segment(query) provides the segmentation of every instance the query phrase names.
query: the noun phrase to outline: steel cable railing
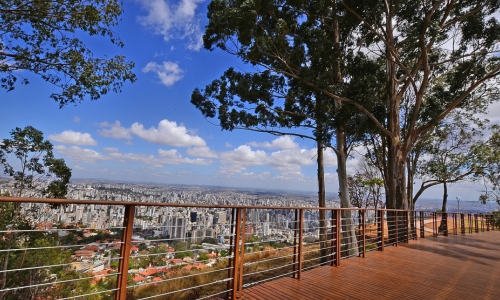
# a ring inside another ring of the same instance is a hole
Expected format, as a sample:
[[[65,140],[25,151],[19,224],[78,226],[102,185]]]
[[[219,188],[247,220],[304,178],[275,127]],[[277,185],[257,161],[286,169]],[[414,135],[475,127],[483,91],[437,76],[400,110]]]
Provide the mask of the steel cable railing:
[[[174,299],[194,298],[199,299],[221,298],[236,299],[244,288],[286,276],[300,279],[303,272],[326,265],[339,266],[343,260],[375,250],[383,251],[385,247],[408,242],[412,239],[434,236],[463,234],[496,230],[494,216],[489,214],[447,213],[402,211],[382,209],[352,209],[297,207],[279,208],[275,207],[159,204],[43,199],[35,199],[35,202],[78,203],[78,212],[71,211],[63,217],[67,220],[81,220],[70,224],[51,223],[56,217],[46,211],[44,224],[12,225],[0,229],[0,257],[11,257],[7,268],[0,269],[0,280],[5,273],[10,278],[26,276],[38,276],[29,285],[22,281],[10,282],[0,291],[20,299],[29,291],[43,298],[52,293],[59,299],[77,299],[81,297],[92,297],[96,299],[124,299],[128,295],[137,299],[169,298]],[[33,261],[34,257],[54,257],[49,259]],[[13,198],[17,202],[29,202],[33,200]],[[0,202],[10,200],[3,197]]]

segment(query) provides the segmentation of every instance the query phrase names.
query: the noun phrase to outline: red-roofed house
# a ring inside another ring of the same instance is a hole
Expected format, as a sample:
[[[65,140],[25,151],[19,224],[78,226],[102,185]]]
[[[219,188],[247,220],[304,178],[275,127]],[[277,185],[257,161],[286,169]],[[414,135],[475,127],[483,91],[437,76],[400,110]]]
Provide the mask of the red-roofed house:
[[[194,268],[197,269],[201,269],[199,270],[206,268],[207,268],[207,266],[203,264],[199,263],[193,263],[195,264],[191,264],[187,265],[181,269],[188,270],[190,270]]]
[[[95,251],[99,251],[99,246],[95,245],[86,245],[85,248],[86,250]]]
[[[150,279],[159,271],[155,268],[149,268],[149,266],[146,270],[139,272],[140,275],[147,278],[148,279]]]
[[[136,284],[140,284],[145,282],[146,280],[146,278],[140,275],[136,274],[133,278],[133,279],[135,283]]]
[[[163,279],[159,277],[154,277],[152,281],[154,282],[152,283],[157,283],[163,281]]]

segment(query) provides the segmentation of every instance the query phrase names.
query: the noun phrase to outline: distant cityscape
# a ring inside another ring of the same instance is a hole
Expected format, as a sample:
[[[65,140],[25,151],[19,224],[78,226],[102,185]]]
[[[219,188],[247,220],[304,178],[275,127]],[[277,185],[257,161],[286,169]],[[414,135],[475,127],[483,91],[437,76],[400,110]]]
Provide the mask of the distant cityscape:
[[[87,179],[85,180],[73,180],[68,187],[67,199],[160,203],[223,205],[230,205],[300,207],[318,207],[317,195],[312,192],[304,192],[256,189],[240,189],[220,187],[172,185],[152,183],[137,183]],[[78,223],[97,228],[103,228],[120,226],[123,218],[123,209],[112,205],[108,207],[96,205],[70,205],[66,207],[62,207],[56,212],[48,209],[39,216],[39,222],[66,223]],[[226,211],[211,210],[189,209],[182,211],[172,207],[138,207],[136,214],[140,221],[138,225],[145,229],[161,225],[167,231],[165,224],[180,222],[180,218],[203,225],[224,223],[227,218]],[[484,213],[498,209],[498,205],[494,202],[483,204],[476,200],[460,199],[460,212]],[[434,211],[441,209],[441,199],[430,199],[420,198],[417,202],[415,210]],[[273,210],[266,211],[261,210],[263,215],[255,216],[253,221],[276,222],[279,214]],[[13,182],[6,179],[0,179],[0,192],[15,195]],[[339,199],[327,193],[326,206],[331,207],[340,207]],[[457,200],[449,198],[447,207],[449,212],[455,212],[459,209]],[[23,192],[23,197],[42,197],[28,190]]]

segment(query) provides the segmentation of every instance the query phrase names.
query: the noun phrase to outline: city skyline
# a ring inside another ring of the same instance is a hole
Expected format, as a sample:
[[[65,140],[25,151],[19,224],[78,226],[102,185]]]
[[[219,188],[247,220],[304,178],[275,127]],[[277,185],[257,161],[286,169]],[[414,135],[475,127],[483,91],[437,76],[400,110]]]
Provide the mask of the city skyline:
[[[121,94],[109,94],[96,101],[87,100],[74,106],[70,105],[61,109],[48,97],[56,88],[25,72],[19,72],[31,82],[28,86],[17,85],[15,90],[3,93],[0,138],[7,138],[11,129],[31,125],[42,131],[55,146],[56,155],[65,159],[75,178],[93,178],[178,184],[208,185],[247,188],[281,189],[314,192],[317,188],[315,142],[287,136],[278,137],[266,134],[244,131],[226,132],[203,118],[190,102],[190,95],[195,88],[203,88],[230,66],[249,70],[241,62],[219,50],[207,51],[201,46],[201,37],[206,21],[206,7],[209,1],[189,0],[180,2],[152,0],[125,1],[121,23],[114,28],[126,45],[121,49],[114,47],[100,37],[82,38],[100,55],[122,54],[136,63],[135,71],[139,80],[133,84],[126,83]],[[332,193],[337,193],[336,159],[333,151],[327,150],[325,155],[326,189]],[[450,200],[457,196],[476,200],[483,186],[466,182],[449,187]],[[353,159],[348,160],[348,173],[353,174],[363,149],[353,153]],[[423,196],[429,198],[441,198],[442,188],[438,186],[427,190]],[[491,107],[490,120],[498,123],[500,106]]]

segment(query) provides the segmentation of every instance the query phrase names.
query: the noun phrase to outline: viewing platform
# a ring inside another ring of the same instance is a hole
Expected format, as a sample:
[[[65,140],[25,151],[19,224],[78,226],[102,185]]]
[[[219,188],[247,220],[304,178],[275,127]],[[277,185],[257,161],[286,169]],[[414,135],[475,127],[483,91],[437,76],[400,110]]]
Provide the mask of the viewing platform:
[[[500,230],[475,234],[453,235],[438,238],[430,237],[399,244],[398,247],[386,247],[384,251],[376,251],[367,253],[365,258],[344,259],[338,267],[323,266],[303,273],[300,281],[289,277],[280,279],[243,290],[242,299],[248,300],[323,299],[463,299],[498,299],[500,292]]]
[[[6,299],[82,299],[90,296],[94,300],[199,299],[226,300],[262,299],[496,299],[500,293],[500,236],[498,214],[442,213],[386,209],[295,207],[196,204],[192,203],[139,202],[0,197],[0,213],[4,216],[0,231],[0,295]],[[17,222],[10,221],[17,215]]]

